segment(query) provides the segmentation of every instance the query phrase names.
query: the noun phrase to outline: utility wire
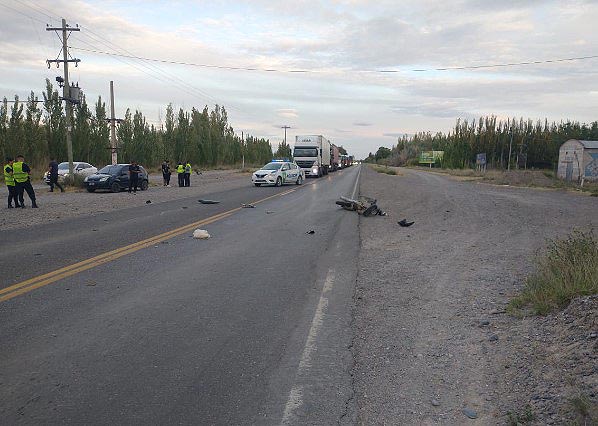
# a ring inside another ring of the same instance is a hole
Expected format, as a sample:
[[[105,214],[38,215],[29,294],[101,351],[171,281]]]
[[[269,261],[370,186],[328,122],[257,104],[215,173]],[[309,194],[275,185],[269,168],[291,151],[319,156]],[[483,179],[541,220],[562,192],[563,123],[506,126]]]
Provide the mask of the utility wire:
[[[416,72],[445,71],[458,70],[471,70],[491,68],[510,67],[547,64],[597,59],[598,55],[583,56],[543,60],[502,63],[479,65],[449,67],[406,69],[383,69],[379,70],[355,69],[349,71],[358,72],[385,73]],[[194,63],[189,62],[168,60],[130,55],[126,55],[114,52],[110,52],[98,50],[94,50],[78,47],[72,47],[72,49],[111,56],[118,56],[147,61],[178,65],[239,71],[255,71],[268,72],[291,73],[318,73],[321,71],[313,70],[298,69],[286,70],[269,68],[265,68],[238,66],[230,66],[210,64]]]

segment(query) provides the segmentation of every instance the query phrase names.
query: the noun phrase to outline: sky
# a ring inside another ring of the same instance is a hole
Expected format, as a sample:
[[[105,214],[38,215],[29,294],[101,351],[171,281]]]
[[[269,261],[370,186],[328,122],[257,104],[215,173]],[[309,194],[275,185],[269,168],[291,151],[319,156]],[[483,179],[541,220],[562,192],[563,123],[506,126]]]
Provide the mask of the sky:
[[[548,60],[598,55],[598,1],[585,0],[460,0],[444,1],[422,0],[296,0],[292,2],[257,0],[117,1],[105,0],[0,0],[0,97],[26,97],[32,89],[40,98],[47,77],[53,82],[63,69],[47,68],[46,59],[56,59],[62,45],[54,32],[46,30],[46,24],[59,27],[61,18],[81,28],[68,39],[72,56],[82,60],[78,67],[71,67],[70,78],[82,87],[89,104],[109,97],[109,81],[114,80],[117,118],[128,108],[141,110],[151,124],[161,125],[167,104],[172,103],[175,109],[223,105],[236,132],[268,138],[275,148],[284,136],[283,124],[292,127],[286,132],[289,143],[299,134],[322,134],[360,159],[382,146],[391,147],[400,135],[426,131],[450,131],[457,118],[470,119],[491,113],[500,118],[519,117],[535,119],[593,121],[598,120],[598,58],[521,66],[439,71],[435,69]],[[196,65],[179,65],[106,55],[114,53]]]

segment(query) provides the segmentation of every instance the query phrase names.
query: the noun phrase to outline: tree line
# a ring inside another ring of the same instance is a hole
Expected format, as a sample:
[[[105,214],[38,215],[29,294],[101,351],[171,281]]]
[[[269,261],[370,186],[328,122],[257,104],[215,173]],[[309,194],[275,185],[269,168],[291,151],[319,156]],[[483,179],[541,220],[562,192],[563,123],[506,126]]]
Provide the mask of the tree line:
[[[217,105],[211,110],[206,106],[202,109],[193,108],[189,111],[180,108],[177,112],[170,103],[166,109],[164,124],[159,127],[149,124],[141,111],[127,109],[124,118],[117,128],[118,152],[119,161],[128,162],[134,159],[145,167],[157,167],[165,158],[174,161],[188,161],[195,165],[205,167],[241,164],[243,156],[247,165],[263,164],[271,160],[273,154],[269,140],[250,136],[240,138],[228,122],[227,112],[224,107]],[[24,102],[17,95],[10,104],[5,97],[0,107],[0,152],[3,158],[23,154],[29,163],[43,168],[51,157],[63,162],[67,160],[65,109],[58,90],[46,79],[46,88],[40,100],[32,91]],[[85,161],[100,167],[110,163],[111,156],[110,143],[110,133],[106,103],[100,98],[90,107],[85,98],[74,106],[72,129],[73,157],[75,161]]]
[[[422,151],[445,151],[441,167],[452,168],[467,168],[475,166],[477,153],[485,153],[489,168],[506,169],[510,163],[512,167],[516,164],[517,158],[524,159],[527,168],[555,169],[557,165],[560,145],[569,139],[598,140],[598,120],[588,124],[572,121],[553,122],[518,119],[499,120],[494,116],[483,116],[478,119],[469,121],[458,119],[453,129],[447,133],[420,132],[412,136],[401,136],[392,148],[380,147],[376,153],[370,153],[366,161],[373,162],[381,162],[393,165],[417,164],[417,159]]]

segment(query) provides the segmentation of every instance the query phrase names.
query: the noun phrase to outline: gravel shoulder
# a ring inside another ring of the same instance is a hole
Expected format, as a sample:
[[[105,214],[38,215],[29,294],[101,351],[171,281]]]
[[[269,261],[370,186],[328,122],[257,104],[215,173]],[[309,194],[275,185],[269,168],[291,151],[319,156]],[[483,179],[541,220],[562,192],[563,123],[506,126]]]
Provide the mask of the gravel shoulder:
[[[402,176],[388,176],[363,167],[360,194],[378,199],[379,206],[389,214],[385,217],[360,218],[361,253],[354,303],[354,385],[359,424],[514,424],[518,421],[533,424],[584,424],[590,417],[583,417],[575,401],[581,395],[589,413],[595,408],[598,395],[597,346],[598,317],[595,298],[577,299],[566,311],[544,317],[516,318],[505,313],[506,304],[522,286],[525,277],[532,271],[534,255],[545,246],[546,239],[565,236],[574,227],[589,227],[598,222],[597,199],[559,191],[541,191],[528,188],[499,187],[469,182],[460,182],[435,174],[412,170],[401,170]],[[404,218],[415,221],[412,227],[402,228],[396,222]]]
[[[176,174],[171,181],[171,187],[162,187],[162,176],[158,174],[150,174],[150,188],[146,191],[139,191],[136,195],[125,192],[118,194],[107,192],[88,193],[84,190],[74,190],[70,189],[64,193],[56,190],[50,194],[48,185],[43,188],[36,185],[36,197],[40,209],[30,209],[31,203],[25,193],[25,199],[26,209],[7,209],[5,203],[0,210],[0,230],[14,229],[54,222],[77,216],[87,216],[100,214],[105,212],[144,205],[148,199],[153,203],[165,202],[190,197],[195,197],[218,191],[224,191],[245,186],[250,184],[250,174],[232,170],[216,170],[204,172],[200,175],[194,175],[191,179],[191,187],[183,188],[176,187]],[[7,190],[4,186],[4,199],[6,202]]]

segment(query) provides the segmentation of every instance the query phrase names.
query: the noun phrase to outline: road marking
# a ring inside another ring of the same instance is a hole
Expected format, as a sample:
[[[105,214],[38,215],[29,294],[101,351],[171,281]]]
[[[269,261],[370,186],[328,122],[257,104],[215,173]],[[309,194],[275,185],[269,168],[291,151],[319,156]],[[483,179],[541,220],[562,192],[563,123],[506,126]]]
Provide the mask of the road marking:
[[[351,199],[355,200],[356,192],[358,188],[358,186],[361,170],[361,166],[359,166],[358,174],[356,179],[353,191],[351,198]]]
[[[241,210],[241,206],[222,213],[183,226],[149,238],[117,249],[112,250],[96,256],[30,279],[24,281],[2,289],[0,289],[0,303],[23,294],[95,267],[99,266],[158,243],[190,231],[197,227],[215,222],[224,219]],[[250,203],[255,205],[271,199],[289,194],[296,191],[298,189],[291,189]]]
[[[327,293],[331,291],[334,283],[335,274],[334,270],[329,270],[326,276],[317,307],[313,317],[310,329],[308,335],[296,373],[295,378],[295,382],[307,370],[311,367],[311,360],[313,352],[317,349],[316,339],[323,323],[324,315],[329,303]],[[283,413],[283,417],[281,421],[281,425],[290,425],[294,411],[303,404],[302,395],[303,387],[295,383],[291,390]]]

